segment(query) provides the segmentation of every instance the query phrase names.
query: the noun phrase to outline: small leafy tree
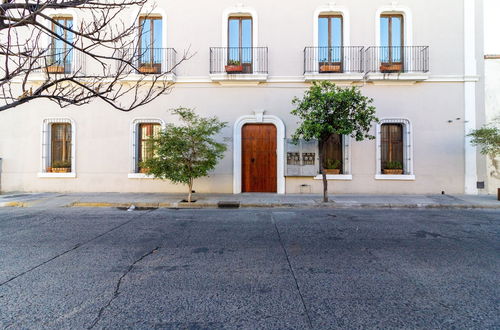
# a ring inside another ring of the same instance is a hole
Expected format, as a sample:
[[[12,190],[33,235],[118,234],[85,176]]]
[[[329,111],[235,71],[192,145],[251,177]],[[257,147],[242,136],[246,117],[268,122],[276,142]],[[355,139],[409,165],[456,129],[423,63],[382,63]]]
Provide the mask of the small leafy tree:
[[[195,113],[193,109],[181,108],[171,110],[173,114],[178,115],[182,123],[181,125],[170,124],[156,136],[151,139],[155,156],[142,163],[141,166],[148,169],[148,173],[159,179],[164,179],[169,180],[177,184],[184,184],[188,186],[189,191],[187,201],[190,203],[192,199],[192,191],[194,179],[201,177],[207,176],[209,171],[214,169],[226,150],[226,145],[218,142],[213,138],[228,124],[219,121],[216,117],[206,118],[201,117]]]
[[[485,155],[489,155],[493,159],[500,156],[500,116],[492,121],[492,123],[474,131],[468,136],[472,137],[471,143],[476,146],[481,146],[481,153]]]
[[[329,137],[333,134],[348,135],[359,141],[366,139],[374,139],[374,136],[370,135],[369,132],[373,122],[378,122],[378,118],[375,115],[376,108],[371,105],[374,100],[362,95],[358,87],[341,88],[332,83],[324,81],[325,82],[314,82],[310,89],[306,91],[302,99],[294,98],[292,102],[296,107],[291,113],[297,116],[301,119],[301,123],[291,138],[297,143],[299,139],[310,140],[314,139],[318,140],[319,146],[320,167],[323,179],[323,202],[328,201],[326,172],[324,170],[324,146]]]

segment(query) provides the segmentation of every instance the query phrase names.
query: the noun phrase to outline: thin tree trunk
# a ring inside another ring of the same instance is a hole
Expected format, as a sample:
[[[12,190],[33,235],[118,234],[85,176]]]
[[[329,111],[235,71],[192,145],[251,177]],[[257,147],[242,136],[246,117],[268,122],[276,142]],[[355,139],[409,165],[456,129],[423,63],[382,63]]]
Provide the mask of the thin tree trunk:
[[[320,167],[322,176],[323,186],[323,202],[325,202],[325,203],[329,201],[328,196],[328,184],[326,176],[326,173],[324,169],[324,141],[320,139],[319,144],[319,149]]]
[[[188,196],[188,203],[191,203],[192,197],[192,191],[193,183],[193,179],[190,179],[190,180],[188,184],[189,191]]]

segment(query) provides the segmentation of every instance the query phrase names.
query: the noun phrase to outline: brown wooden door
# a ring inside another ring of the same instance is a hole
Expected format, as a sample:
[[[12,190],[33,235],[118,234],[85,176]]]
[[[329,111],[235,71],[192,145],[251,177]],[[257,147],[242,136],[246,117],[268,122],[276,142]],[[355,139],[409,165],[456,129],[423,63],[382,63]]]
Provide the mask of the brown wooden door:
[[[242,129],[242,192],[277,192],[277,131],[275,126],[270,124],[245,124]]]

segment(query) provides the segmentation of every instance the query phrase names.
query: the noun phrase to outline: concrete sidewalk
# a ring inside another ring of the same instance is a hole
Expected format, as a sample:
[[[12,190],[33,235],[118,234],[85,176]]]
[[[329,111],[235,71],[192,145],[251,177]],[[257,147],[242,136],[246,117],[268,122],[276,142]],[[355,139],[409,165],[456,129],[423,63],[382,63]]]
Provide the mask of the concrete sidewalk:
[[[20,193],[0,195],[0,207],[30,207],[43,208],[66,207],[115,207],[128,208],[132,206],[139,208],[254,208],[292,207],[313,208],[456,208],[460,209],[479,208],[500,209],[500,201],[496,201],[496,196],[490,195],[473,196],[469,195],[330,195],[330,203],[322,203],[322,195],[289,194],[285,195],[269,194],[194,194],[196,202],[191,204],[180,202],[187,197],[183,194],[117,193],[73,193],[69,194],[49,193]]]

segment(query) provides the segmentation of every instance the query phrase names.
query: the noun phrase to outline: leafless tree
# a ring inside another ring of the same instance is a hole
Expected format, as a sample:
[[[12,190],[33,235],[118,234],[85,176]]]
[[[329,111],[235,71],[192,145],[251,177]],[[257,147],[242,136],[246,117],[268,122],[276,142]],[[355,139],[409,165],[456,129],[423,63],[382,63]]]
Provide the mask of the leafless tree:
[[[122,111],[129,111],[146,104],[171,90],[173,82],[168,77],[179,64],[188,59],[188,50],[176,59],[174,49],[166,49],[151,62],[149,72],[140,66],[144,64],[143,57],[149,57],[153,49],[141,49],[138,39],[139,16],[148,0],[0,0],[0,111],[12,108],[37,99],[48,99],[63,107],[71,105],[84,105],[97,98]],[[77,11],[79,19],[77,24],[67,23],[57,15],[58,11],[63,13],[72,10]],[[163,62],[158,64],[158,57]]]

